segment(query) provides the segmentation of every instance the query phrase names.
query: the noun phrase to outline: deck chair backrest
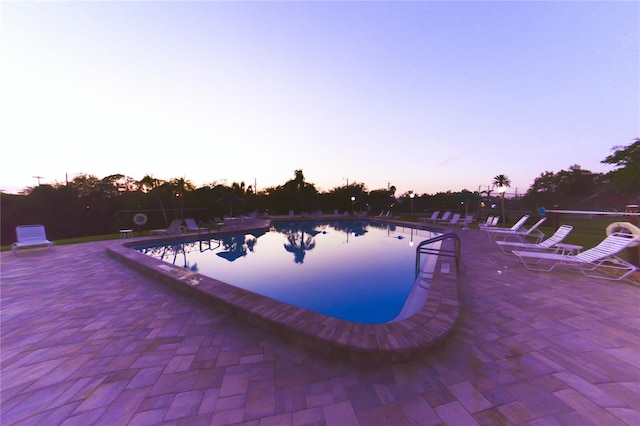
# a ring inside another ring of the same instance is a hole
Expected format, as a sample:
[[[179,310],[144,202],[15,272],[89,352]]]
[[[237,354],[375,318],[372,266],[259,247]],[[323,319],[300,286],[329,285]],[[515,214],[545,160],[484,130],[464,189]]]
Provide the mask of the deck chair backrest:
[[[440,220],[443,221],[444,221],[448,220],[452,213],[451,211],[445,211],[442,216]]]
[[[174,219],[172,221],[167,229],[170,232],[179,230],[182,225],[183,220],[181,219]]]
[[[543,223],[548,219],[545,217],[543,217],[530,228],[526,231],[526,234],[529,235],[533,232]]]
[[[434,211],[429,219],[429,220],[433,221],[437,219],[440,213],[440,211]]]
[[[461,214],[457,213],[455,213],[452,217],[450,221],[448,222],[451,224],[456,224],[459,220],[461,216]]]
[[[576,259],[585,262],[595,262],[616,254],[623,250],[630,244],[634,242],[636,238],[633,234],[621,233],[613,233],[606,238],[600,243],[594,247],[580,253],[575,256]]]
[[[45,228],[43,225],[21,225],[16,227],[16,232],[17,242],[21,244],[30,243],[46,242],[47,240]]]
[[[193,218],[187,218],[184,220],[187,227],[187,228],[191,228],[194,229],[199,227]]]
[[[559,243],[569,234],[573,227],[569,225],[561,225],[552,236],[545,240],[539,243],[539,246],[543,248],[549,248]]]
[[[510,228],[511,230],[516,231],[521,228],[528,219],[529,217],[529,215],[524,215]]]

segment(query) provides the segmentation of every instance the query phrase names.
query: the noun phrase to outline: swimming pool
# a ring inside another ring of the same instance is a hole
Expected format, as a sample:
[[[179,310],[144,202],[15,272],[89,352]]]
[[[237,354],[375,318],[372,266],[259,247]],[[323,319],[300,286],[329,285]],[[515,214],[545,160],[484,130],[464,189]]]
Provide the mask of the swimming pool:
[[[245,232],[217,237],[134,247],[141,253],[255,293],[315,312],[352,322],[376,324],[394,320],[402,310],[415,283],[415,244],[438,234],[433,231],[365,220],[341,220],[337,221],[285,221],[273,222],[268,230]]]

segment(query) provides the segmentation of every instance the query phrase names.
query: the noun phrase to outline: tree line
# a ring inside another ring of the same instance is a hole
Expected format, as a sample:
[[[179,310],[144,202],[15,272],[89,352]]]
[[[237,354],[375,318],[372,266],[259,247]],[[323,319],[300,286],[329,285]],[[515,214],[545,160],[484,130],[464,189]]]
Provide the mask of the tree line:
[[[257,212],[272,215],[322,211],[329,214],[336,210],[343,212],[367,212],[373,215],[389,211],[395,214],[418,214],[434,209],[455,209],[475,213],[491,207],[497,199],[504,203],[504,192],[497,189],[511,185],[506,175],[494,176],[493,187],[483,191],[450,191],[433,194],[412,194],[411,191],[398,195],[394,186],[369,190],[364,183],[355,182],[325,191],[319,191],[314,184],[306,180],[302,170],[295,170],[292,178],[281,185],[265,188],[259,191],[243,182],[223,183],[215,182],[198,187],[184,177],[164,180],[148,175],[139,180],[120,174],[116,174],[100,178],[84,173],[65,183],[44,184],[28,188],[20,195],[0,193],[1,215],[1,245],[7,245],[14,241],[16,225],[37,223],[45,225],[50,239],[59,239],[113,233],[122,228],[135,228],[131,218],[138,212],[144,212],[148,218],[145,229],[165,227],[172,219],[192,217],[199,221],[207,221],[219,217]],[[594,173],[575,165],[557,172],[546,171],[538,176],[524,196],[508,200],[509,208],[523,210],[562,203],[565,207],[596,194],[632,194],[627,199],[640,201],[640,137],[630,145],[614,147],[613,153],[601,161],[615,166],[614,170],[606,174]],[[618,208],[622,206],[602,206]]]

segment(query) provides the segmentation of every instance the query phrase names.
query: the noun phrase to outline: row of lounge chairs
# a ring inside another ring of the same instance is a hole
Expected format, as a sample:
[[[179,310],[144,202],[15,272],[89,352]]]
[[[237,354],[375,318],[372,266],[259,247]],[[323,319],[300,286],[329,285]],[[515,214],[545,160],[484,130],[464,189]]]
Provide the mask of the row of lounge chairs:
[[[530,228],[526,228],[524,224],[528,219],[530,215],[525,215],[521,218],[512,227],[508,228],[487,227],[482,229],[487,233],[490,241],[516,239],[520,241],[523,241],[528,238],[534,238],[538,244],[544,237],[546,235],[538,229],[548,218],[543,217],[532,226]]]
[[[472,215],[467,215],[463,218],[460,213],[453,213],[450,211],[446,211],[439,217],[441,211],[434,211],[431,217],[423,219],[423,222],[436,224],[442,226],[448,226],[452,227],[454,226],[467,227],[470,225],[475,224],[476,220]]]
[[[489,236],[490,240],[496,243],[504,253],[511,253],[518,257],[527,270],[549,272],[559,266],[576,267],[586,276],[620,281],[640,269],[618,256],[620,252],[632,245],[640,244],[640,238],[630,233],[620,232],[611,233],[605,239],[595,246],[582,252],[573,253],[583,247],[562,243],[574,227],[567,225],[562,225],[549,238],[542,240],[544,234],[537,229],[547,218],[542,218],[528,230],[523,226],[529,216],[525,215],[510,228],[485,229]],[[524,239],[534,236],[536,242],[529,242]]]
[[[167,228],[158,229],[154,229],[149,232],[154,235],[174,234],[184,232],[208,232],[213,228],[219,229],[226,224],[221,219],[217,218],[213,221],[205,222],[201,222],[200,225],[192,218],[187,218],[183,220],[181,219],[174,219]]]
[[[613,280],[622,280],[639,268],[616,255],[631,245],[640,242],[640,238],[636,238],[633,234],[618,232],[608,236],[596,246],[574,255],[561,253],[551,247],[552,251],[531,251],[513,250],[512,253],[518,257],[526,268],[530,270],[548,272],[559,266],[577,267],[585,276]]]

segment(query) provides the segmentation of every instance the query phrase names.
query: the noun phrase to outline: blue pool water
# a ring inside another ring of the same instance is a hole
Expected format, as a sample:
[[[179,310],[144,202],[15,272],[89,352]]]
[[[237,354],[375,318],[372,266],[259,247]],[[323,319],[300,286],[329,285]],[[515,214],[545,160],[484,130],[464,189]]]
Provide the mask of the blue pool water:
[[[400,311],[415,281],[415,244],[435,236],[434,232],[367,221],[295,221],[273,222],[270,230],[181,243],[150,247],[137,247],[138,251],[170,263],[185,267],[232,285],[296,306],[345,320],[364,323],[382,323],[392,320]]]

